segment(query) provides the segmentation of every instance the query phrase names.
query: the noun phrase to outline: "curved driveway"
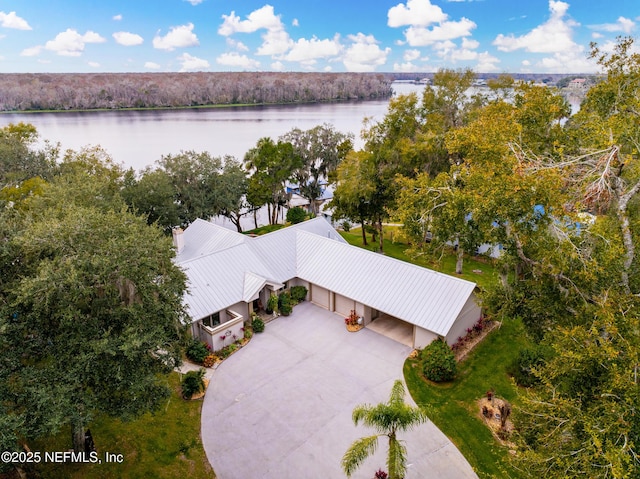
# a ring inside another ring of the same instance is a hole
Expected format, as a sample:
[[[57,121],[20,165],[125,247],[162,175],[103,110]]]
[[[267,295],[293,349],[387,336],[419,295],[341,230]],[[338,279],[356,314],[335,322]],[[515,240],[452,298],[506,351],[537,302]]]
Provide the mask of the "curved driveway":
[[[206,453],[218,479],[320,479],[345,477],[340,466],[342,456],[354,439],[374,433],[369,429],[353,425],[350,414],[354,406],[363,403],[375,404],[387,400],[394,380],[402,378],[402,365],[411,348],[366,329],[353,333],[348,333],[340,316],[306,302],[295,307],[292,316],[281,317],[267,325],[265,332],[254,336],[249,345],[228,358],[214,373],[203,404],[202,413],[202,439]],[[471,467],[451,442],[430,422],[399,436],[406,441],[409,465],[407,479],[427,478],[452,479],[477,478]],[[362,465],[352,477],[370,479],[379,468],[385,469],[386,441],[381,437],[378,451]]]

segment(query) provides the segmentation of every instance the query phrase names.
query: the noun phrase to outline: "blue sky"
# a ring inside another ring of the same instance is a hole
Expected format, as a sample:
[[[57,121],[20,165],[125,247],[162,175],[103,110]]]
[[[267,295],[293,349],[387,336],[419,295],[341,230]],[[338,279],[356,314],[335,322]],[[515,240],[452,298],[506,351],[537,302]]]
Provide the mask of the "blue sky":
[[[0,72],[131,72],[154,71],[329,71],[428,72],[443,68],[471,68],[478,72],[524,72],[585,73],[597,71],[596,66],[587,59],[590,41],[596,41],[604,49],[610,49],[619,35],[636,36],[640,30],[640,0],[403,0],[261,0],[0,0]]]

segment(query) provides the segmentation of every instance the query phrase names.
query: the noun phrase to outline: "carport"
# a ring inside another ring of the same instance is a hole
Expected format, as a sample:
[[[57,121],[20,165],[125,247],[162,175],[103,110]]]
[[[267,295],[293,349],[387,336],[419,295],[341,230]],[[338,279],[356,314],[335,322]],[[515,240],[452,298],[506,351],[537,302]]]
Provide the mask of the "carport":
[[[385,336],[409,347],[414,347],[414,325],[384,313],[380,313],[378,317],[372,320],[366,327],[372,331]]]

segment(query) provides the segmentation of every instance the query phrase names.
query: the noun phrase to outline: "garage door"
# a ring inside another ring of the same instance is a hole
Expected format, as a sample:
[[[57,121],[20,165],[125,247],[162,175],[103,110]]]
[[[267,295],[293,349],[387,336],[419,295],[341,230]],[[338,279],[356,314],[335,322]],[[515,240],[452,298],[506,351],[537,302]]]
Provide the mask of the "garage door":
[[[322,307],[329,310],[329,290],[323,288],[316,285],[311,285],[311,301],[317,305]]]
[[[355,304],[354,300],[348,298],[337,294],[335,296],[335,311],[339,314],[348,317],[351,311],[355,309]]]

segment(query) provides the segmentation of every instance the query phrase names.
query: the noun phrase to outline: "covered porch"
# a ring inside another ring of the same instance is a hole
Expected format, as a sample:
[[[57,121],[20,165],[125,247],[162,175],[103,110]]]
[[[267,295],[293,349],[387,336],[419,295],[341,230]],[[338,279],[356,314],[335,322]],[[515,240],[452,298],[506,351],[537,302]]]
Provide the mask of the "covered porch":
[[[193,323],[197,331],[193,331],[198,338],[209,345],[213,351],[217,351],[234,342],[236,338],[240,338],[244,337],[244,317],[236,312],[229,310],[225,310]],[[227,320],[221,321],[223,315]],[[216,325],[215,317],[219,318]]]

